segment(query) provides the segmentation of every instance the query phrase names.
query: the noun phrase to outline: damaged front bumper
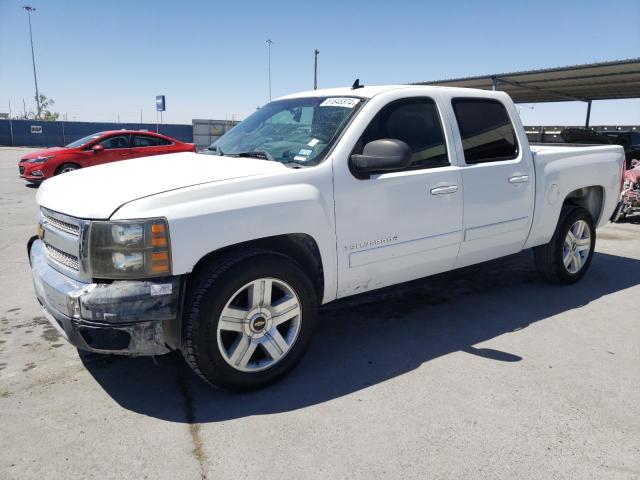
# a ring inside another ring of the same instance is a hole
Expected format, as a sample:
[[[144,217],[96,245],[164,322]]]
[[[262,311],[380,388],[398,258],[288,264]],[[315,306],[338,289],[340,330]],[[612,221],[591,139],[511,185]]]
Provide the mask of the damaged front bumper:
[[[180,332],[179,315],[183,284],[181,277],[168,277],[150,280],[132,281],[114,281],[110,283],[83,283],[63,274],[49,265],[43,241],[33,238],[29,244],[29,255],[36,294],[49,321],[70,343],[80,349],[94,352],[133,355],[161,355],[180,346]]]

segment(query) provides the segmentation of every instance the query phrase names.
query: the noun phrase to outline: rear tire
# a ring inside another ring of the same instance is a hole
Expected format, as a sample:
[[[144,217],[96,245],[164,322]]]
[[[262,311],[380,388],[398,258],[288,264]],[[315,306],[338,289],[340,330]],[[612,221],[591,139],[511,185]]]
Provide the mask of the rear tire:
[[[540,246],[534,248],[535,261],[537,269],[547,281],[559,284],[572,284],[581,279],[589,268],[595,247],[596,233],[592,217],[588,211],[581,207],[567,205],[563,207],[557,227],[551,240],[548,244]]]
[[[70,172],[82,168],[78,165],[73,163],[64,163],[57,168],[55,172],[55,175],[57,175]]]
[[[188,293],[185,308],[182,352],[188,364],[206,381],[219,388],[236,391],[254,390],[271,384],[289,372],[302,357],[310,342],[317,318],[318,300],[314,285],[301,266],[289,257],[267,250],[253,250],[234,255],[215,263],[195,277]]]
[[[616,207],[613,214],[612,213],[611,221],[614,223],[621,223],[625,221],[626,216],[625,207],[624,203],[621,200]]]

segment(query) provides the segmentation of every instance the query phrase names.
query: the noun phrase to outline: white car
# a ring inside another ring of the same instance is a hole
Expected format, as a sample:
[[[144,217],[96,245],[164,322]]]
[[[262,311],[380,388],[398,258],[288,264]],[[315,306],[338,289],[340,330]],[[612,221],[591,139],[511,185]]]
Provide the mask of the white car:
[[[506,93],[464,89],[416,86],[353,87],[292,94],[265,105],[209,147],[208,154],[182,153],[131,160],[78,171],[45,181],[36,196],[40,207],[39,234],[28,243],[36,294],[52,324],[77,348],[103,353],[154,355],[180,349],[187,361],[208,383],[237,391],[261,387],[281,377],[299,361],[310,341],[316,323],[318,306],[337,299],[534,248],[537,268],[550,281],[569,285],[585,275],[593,256],[597,228],[608,221],[618,201],[624,152],[620,146],[530,146],[512,101]]]

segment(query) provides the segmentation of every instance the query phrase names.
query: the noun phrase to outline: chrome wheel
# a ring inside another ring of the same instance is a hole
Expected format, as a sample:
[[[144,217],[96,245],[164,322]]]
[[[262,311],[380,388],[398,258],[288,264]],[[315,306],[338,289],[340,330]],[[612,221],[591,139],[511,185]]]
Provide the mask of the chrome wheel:
[[[569,273],[574,274],[580,271],[589,257],[591,246],[591,233],[589,225],[583,220],[578,220],[570,227],[565,238],[563,248],[563,262],[565,267]]]
[[[293,288],[284,281],[273,278],[260,278],[245,285],[235,292],[222,310],[217,326],[217,342],[219,351],[226,362],[235,369],[244,372],[254,372],[268,369],[283,359],[292,348],[299,334],[302,320],[300,300]]]
[[[60,170],[60,174],[68,173],[69,172],[74,171],[78,168],[77,167],[71,166],[66,166],[66,167]]]

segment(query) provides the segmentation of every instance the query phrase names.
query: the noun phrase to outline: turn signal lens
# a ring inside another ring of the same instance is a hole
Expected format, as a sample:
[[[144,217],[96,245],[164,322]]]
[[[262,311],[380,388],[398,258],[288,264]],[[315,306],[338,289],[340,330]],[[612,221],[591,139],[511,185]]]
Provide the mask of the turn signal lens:
[[[151,255],[151,271],[155,273],[169,273],[169,257],[168,252],[164,251],[159,252],[153,252]]]
[[[166,228],[164,224],[158,223],[151,225],[151,245],[154,247],[166,247],[167,245]]]

